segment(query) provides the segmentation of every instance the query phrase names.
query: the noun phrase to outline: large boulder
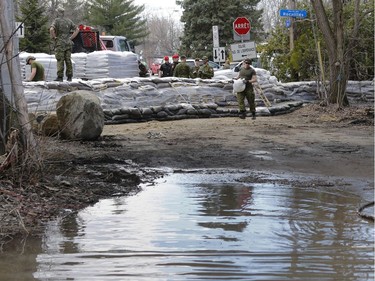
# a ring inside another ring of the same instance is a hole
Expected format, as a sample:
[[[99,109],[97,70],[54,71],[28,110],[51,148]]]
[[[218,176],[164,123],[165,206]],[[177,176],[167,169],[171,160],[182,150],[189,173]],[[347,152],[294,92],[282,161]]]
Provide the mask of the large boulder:
[[[91,92],[83,90],[79,90],[70,93],[62,97],[58,102],[56,106],[56,112],[60,130],[60,136],[66,139],[95,140],[101,135],[104,125],[104,115],[102,107],[101,107],[99,98]]]
[[[57,117],[56,113],[50,113],[46,114],[45,112],[38,112],[34,113],[29,113],[29,121],[31,125],[33,132],[44,136],[55,136],[59,134],[59,126]]]
[[[41,120],[40,125],[39,132],[41,135],[48,136],[55,136],[59,134],[59,124],[58,119],[56,114],[55,114],[52,113],[47,115]]]

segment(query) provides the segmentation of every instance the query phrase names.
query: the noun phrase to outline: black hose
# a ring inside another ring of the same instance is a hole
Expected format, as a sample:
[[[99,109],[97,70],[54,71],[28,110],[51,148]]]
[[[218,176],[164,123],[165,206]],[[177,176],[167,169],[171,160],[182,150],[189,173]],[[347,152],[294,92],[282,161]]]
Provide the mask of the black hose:
[[[371,202],[366,204],[360,207],[357,211],[357,213],[361,218],[374,222],[374,216],[372,215],[365,214],[363,213],[364,209],[368,208],[372,206],[374,206],[375,201],[373,201]]]

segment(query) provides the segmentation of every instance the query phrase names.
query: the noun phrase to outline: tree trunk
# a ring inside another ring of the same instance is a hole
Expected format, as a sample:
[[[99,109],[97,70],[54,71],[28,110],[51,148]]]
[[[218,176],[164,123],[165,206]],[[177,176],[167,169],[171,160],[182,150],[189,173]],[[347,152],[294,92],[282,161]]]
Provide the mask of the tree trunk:
[[[2,88],[0,88],[0,155],[3,155],[5,152],[5,146],[7,139],[8,134],[7,133],[10,127],[10,106],[8,101],[4,93]]]
[[[6,64],[5,71],[2,75],[9,75],[11,86],[11,94],[13,99],[20,131],[22,147],[22,156],[21,160],[24,160],[32,154],[32,152],[36,153],[35,146],[36,148],[36,143],[32,131],[28,116],[27,104],[23,92],[23,88],[21,75],[19,57],[15,55],[13,43],[14,29],[13,27],[15,26],[12,15],[14,15],[12,0],[2,0],[0,3],[0,23],[1,33],[4,44],[2,51],[5,55]]]
[[[348,62],[344,62],[346,61],[342,59],[341,60],[337,56],[332,59],[329,59],[330,65],[330,80],[329,95],[328,102],[333,104],[336,103],[340,109],[343,106],[348,106],[349,102],[346,95],[346,87],[348,78]]]
[[[346,88],[349,70],[349,65],[351,58],[348,52],[345,55],[344,32],[343,7],[342,1],[332,0],[332,9],[333,17],[332,21],[333,25],[331,28],[327,14],[323,5],[322,0],[310,0],[316,14],[317,22],[319,28],[323,35],[327,48],[329,60],[330,86],[328,100],[329,103],[337,103],[338,107],[347,106],[349,103],[346,94]]]

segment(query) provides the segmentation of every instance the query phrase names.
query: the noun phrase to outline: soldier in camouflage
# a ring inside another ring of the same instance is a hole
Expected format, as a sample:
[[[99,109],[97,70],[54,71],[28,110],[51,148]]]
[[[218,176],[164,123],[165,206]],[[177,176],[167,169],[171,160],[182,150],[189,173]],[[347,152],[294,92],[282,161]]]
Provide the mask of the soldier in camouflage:
[[[173,62],[172,63],[172,76],[174,72],[174,70],[179,63],[179,56],[177,53],[173,55],[172,58]]]
[[[191,78],[197,78],[198,76],[198,74],[200,66],[200,60],[199,58],[195,58],[194,65],[191,69]]]
[[[243,63],[243,68],[242,66],[237,76],[233,79],[243,79],[246,83],[245,91],[237,93],[237,97],[238,105],[240,113],[239,117],[242,119],[246,119],[245,97],[247,99],[252,117],[252,119],[256,119],[256,114],[255,95],[252,83],[256,83],[257,81],[256,71],[251,67],[251,59],[246,58]]]
[[[203,60],[203,64],[199,69],[198,76],[203,79],[210,79],[214,76],[214,72],[212,66],[211,68],[208,62],[208,58],[205,56],[201,59]]]
[[[176,65],[178,66],[175,67],[173,75],[176,77],[190,78],[190,68],[186,63],[186,56],[182,55],[181,54],[180,60],[181,58],[181,62]]]
[[[57,11],[58,16],[53,22],[50,28],[50,35],[53,40],[55,40],[55,57],[57,61],[57,77],[54,81],[63,81],[64,73],[64,68],[66,64],[66,69],[65,73],[68,81],[72,80],[73,73],[73,69],[71,59],[71,55],[73,43],[73,39],[78,35],[79,31],[78,27],[73,23],[70,19],[64,18],[64,8],[58,8]]]

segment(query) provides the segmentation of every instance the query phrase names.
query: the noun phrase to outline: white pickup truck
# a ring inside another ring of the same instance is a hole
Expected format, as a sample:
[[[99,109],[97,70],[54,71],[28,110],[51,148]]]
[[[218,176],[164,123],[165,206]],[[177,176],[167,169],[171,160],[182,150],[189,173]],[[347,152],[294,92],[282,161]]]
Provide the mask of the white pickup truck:
[[[122,36],[102,35],[101,34],[100,38],[104,44],[107,50],[118,51],[125,51],[134,52],[134,48],[131,45],[129,41],[126,37]]]

